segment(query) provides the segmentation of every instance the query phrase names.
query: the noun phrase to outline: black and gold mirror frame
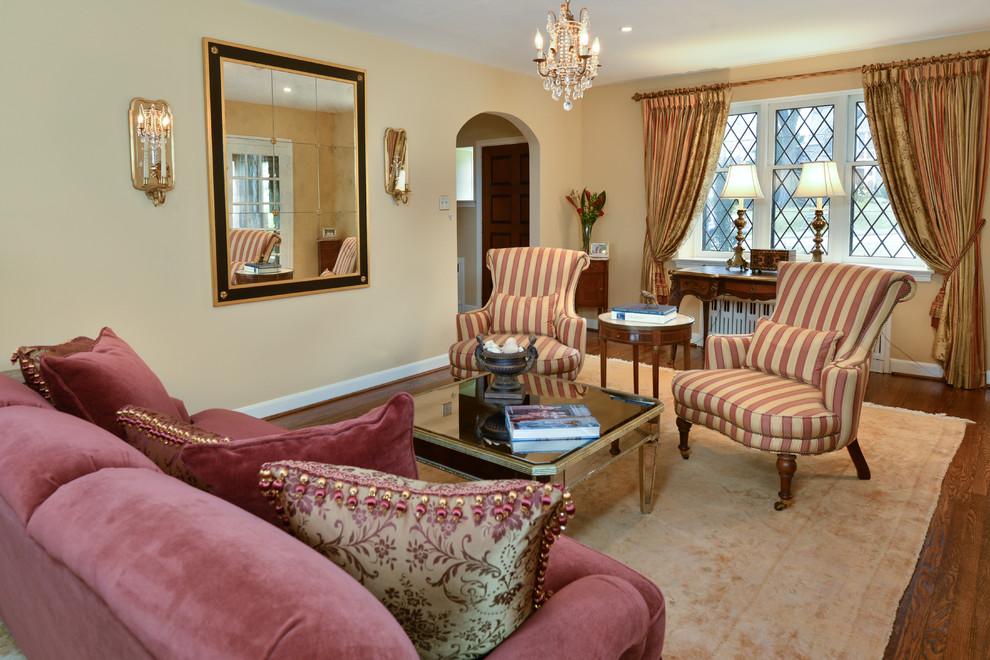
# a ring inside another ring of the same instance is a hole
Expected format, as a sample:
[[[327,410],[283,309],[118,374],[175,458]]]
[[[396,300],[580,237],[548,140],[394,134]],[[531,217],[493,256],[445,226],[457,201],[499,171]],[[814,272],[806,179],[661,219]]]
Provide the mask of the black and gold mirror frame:
[[[365,89],[366,71],[204,38],[204,53],[214,306],[369,286]],[[266,239],[260,253],[256,245],[260,237]]]

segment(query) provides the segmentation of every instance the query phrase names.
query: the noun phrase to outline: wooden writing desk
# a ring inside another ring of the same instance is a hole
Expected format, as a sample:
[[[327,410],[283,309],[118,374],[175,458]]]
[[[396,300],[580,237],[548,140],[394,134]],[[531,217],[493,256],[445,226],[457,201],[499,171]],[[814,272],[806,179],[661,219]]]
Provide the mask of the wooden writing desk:
[[[775,299],[776,295],[777,274],[774,270],[757,273],[735,269],[730,270],[723,266],[700,266],[675,270],[670,272],[671,285],[669,304],[678,307],[684,296],[693,295],[703,303],[703,326],[702,349],[704,347],[708,332],[710,304],[717,296],[727,295],[747,300],[763,301]]]

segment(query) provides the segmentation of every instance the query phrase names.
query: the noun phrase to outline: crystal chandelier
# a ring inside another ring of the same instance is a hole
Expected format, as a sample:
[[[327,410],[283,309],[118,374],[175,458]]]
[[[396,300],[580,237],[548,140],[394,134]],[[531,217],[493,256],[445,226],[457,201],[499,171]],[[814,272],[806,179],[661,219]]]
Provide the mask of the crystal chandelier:
[[[588,48],[590,21],[588,9],[582,8],[579,14],[581,20],[575,20],[569,8],[570,0],[566,0],[560,7],[560,20],[549,10],[547,20],[547,30],[550,40],[547,55],[543,53],[544,38],[538,28],[535,39],[538,56],[534,61],[538,64],[538,72],[544,79],[544,88],[550,91],[554,100],[564,96],[563,109],[570,110],[573,106],[573,100],[582,97],[585,90],[589,88],[598,72],[600,44],[596,37],[592,46]]]

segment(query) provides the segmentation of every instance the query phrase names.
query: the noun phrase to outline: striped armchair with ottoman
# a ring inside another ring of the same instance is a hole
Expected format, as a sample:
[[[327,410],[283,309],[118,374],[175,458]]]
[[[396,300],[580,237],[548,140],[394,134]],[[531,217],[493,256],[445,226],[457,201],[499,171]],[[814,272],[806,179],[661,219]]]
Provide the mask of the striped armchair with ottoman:
[[[870,479],[870,471],[857,439],[858,422],[871,366],[873,348],[883,326],[897,303],[910,299],[915,294],[916,282],[909,274],[873,267],[848,264],[783,262],[779,268],[776,309],[770,319],[760,319],[752,335],[709,335],[705,349],[705,369],[679,372],[672,382],[677,427],[680,433],[680,450],[684,459],[689,457],[688,434],[693,423],[706,426],[747,447],[776,454],[781,487],[775,509],[784,509],[792,500],[791,482],[796,470],[796,455],[815,455],[847,448],[860,479]]]
[[[582,367],[585,353],[587,320],[576,314],[574,300],[580,274],[590,263],[590,257],[584,252],[548,247],[520,247],[490,250],[485,258],[493,279],[492,295],[483,308],[457,315],[457,341],[449,348],[450,370],[454,378],[465,379],[481,375],[474,358],[478,334],[502,346],[509,337],[514,337],[519,345],[525,347],[529,345],[529,335],[536,335],[537,360],[532,372],[540,375],[574,379]]]

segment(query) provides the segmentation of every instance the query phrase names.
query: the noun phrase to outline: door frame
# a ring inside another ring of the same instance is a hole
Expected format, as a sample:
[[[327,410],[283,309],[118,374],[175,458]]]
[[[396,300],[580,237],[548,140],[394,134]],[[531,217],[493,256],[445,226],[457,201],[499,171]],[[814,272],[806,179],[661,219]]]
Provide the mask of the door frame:
[[[532,188],[534,179],[533,174],[533,167],[532,142],[524,136],[511,137],[480,140],[476,141],[474,147],[474,166],[476,201],[476,217],[474,237],[475,238],[474,253],[476,257],[475,280],[475,298],[483,306],[488,301],[482,300],[482,277],[484,270],[484,256],[482,252],[482,205],[484,201],[481,197],[482,191],[482,149],[486,147],[516,144],[529,143],[530,153],[530,207],[530,245],[538,245],[538,230],[532,222],[533,215],[532,211],[533,197]]]

